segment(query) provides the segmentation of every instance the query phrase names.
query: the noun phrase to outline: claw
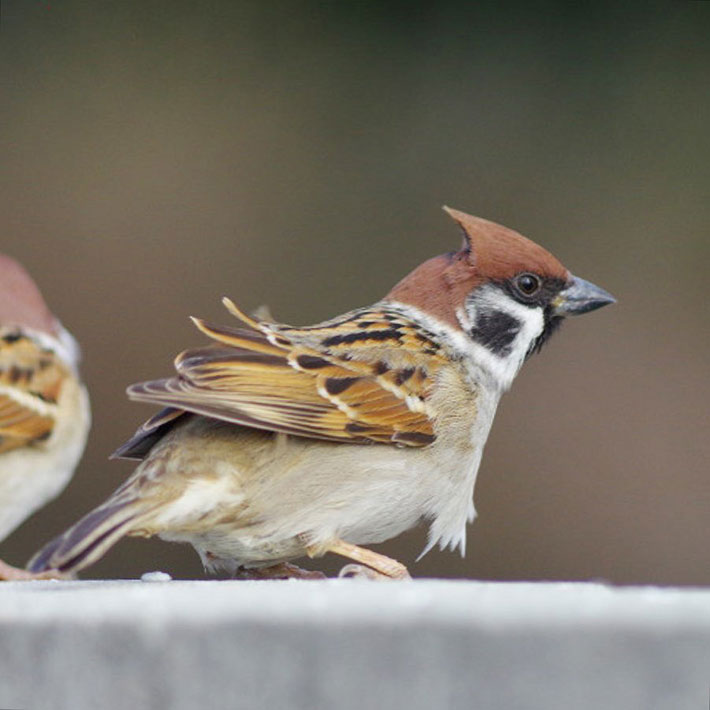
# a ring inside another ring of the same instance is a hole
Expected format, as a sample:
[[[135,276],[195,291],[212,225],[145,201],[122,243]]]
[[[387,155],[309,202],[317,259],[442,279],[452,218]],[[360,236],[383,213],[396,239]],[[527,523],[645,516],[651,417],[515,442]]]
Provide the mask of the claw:
[[[366,566],[353,563],[350,563],[342,568],[337,576],[340,578],[348,578],[365,579],[373,581],[388,581],[412,579],[406,570],[397,577],[384,574]]]
[[[346,565],[340,572],[339,577],[357,577],[384,580],[409,580],[411,577],[406,567],[398,561],[381,554],[352,544],[340,539],[330,543],[326,550],[364,564],[363,565],[353,564]]]
[[[338,578],[362,579],[366,579],[374,581],[384,581],[390,579],[390,578],[366,566],[353,563],[349,563],[343,567],[338,574]]]

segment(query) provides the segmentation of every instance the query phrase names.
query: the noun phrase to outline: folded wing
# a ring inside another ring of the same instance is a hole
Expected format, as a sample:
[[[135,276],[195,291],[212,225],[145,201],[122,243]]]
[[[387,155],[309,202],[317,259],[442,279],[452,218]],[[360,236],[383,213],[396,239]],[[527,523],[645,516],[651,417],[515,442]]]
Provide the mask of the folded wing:
[[[0,453],[37,443],[48,438],[54,430],[57,402],[66,372],[63,366],[52,353],[27,336],[21,335],[16,329],[0,329]]]
[[[241,313],[229,300],[226,307],[254,330],[216,326],[194,319],[198,328],[215,341],[212,346],[185,351],[175,359],[176,377],[132,385],[127,392],[132,399],[160,404],[171,408],[158,416],[157,424],[148,424],[144,437],[184,413],[191,412],[255,428],[332,441],[357,443],[372,442],[420,447],[434,442],[434,416],[427,399],[442,360],[435,345],[418,326],[397,313],[381,309],[363,309],[318,326],[300,329],[253,319]]]

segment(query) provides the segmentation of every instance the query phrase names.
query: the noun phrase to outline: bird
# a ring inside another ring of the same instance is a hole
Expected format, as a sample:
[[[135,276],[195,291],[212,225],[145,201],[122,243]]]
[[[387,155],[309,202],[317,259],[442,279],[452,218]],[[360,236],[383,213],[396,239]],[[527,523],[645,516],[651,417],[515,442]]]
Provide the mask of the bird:
[[[11,257],[0,254],[0,542],[27,518],[46,503],[59,495],[71,478],[84,450],[90,426],[90,411],[88,395],[79,373],[80,350],[77,342],[48,308],[37,286],[22,265]],[[0,579],[26,579],[27,571],[0,561]]]
[[[293,561],[333,553],[349,560],[339,576],[378,579],[409,579],[409,569],[401,562],[368,549],[421,523],[429,525],[424,554],[436,546],[465,553],[467,524],[474,519],[473,490],[484,447],[500,397],[509,388],[525,360],[540,349],[566,317],[595,310],[616,300],[608,292],[574,275],[544,248],[505,226],[444,207],[463,232],[462,248],[424,261],[377,302],[311,326],[296,327],[247,315],[226,297],[222,302],[240,324],[224,326],[193,317],[194,324],[212,342],[177,355],[173,376],[132,385],[126,391],[132,400],[163,406],[113,456],[138,460],[137,468],[107,500],[41,549],[29,563],[30,572],[73,575],[95,562],[124,536],[158,536],[164,540],[191,543],[207,571],[251,579],[323,576],[316,570],[302,570]]]

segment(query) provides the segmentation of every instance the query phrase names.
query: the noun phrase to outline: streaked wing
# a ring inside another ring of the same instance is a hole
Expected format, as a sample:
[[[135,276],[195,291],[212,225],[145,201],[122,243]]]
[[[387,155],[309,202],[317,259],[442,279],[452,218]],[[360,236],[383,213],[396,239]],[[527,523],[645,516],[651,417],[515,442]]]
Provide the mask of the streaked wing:
[[[214,346],[186,351],[176,358],[177,377],[134,385],[127,390],[130,397],[253,427],[331,441],[395,443],[420,447],[434,442],[433,414],[427,401],[433,381],[443,361],[433,338],[402,315],[384,308],[363,309],[326,323],[302,329],[250,319],[228,302],[228,309],[255,330],[210,325],[195,318],[196,326],[216,342]]]
[[[51,434],[55,423],[56,405],[63,381],[66,376],[66,370],[53,353],[13,328],[1,328],[0,333],[0,453],[47,439]]]

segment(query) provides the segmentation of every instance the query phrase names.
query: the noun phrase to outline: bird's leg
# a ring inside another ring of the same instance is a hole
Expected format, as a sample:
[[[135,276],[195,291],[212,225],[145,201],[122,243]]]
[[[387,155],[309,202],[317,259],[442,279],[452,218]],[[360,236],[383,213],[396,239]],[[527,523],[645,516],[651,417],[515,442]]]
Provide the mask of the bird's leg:
[[[59,579],[65,579],[68,577],[57,570],[48,570],[43,572],[37,573],[30,572],[24,569],[12,566],[0,560],[0,580],[9,581],[25,581],[36,580]]]
[[[286,562],[259,568],[247,568],[239,567],[234,578],[243,579],[257,580],[270,579],[302,579],[307,580],[322,579],[326,579],[326,575],[321,572],[302,569],[296,565]]]
[[[404,564],[386,556],[341,540],[337,540],[327,546],[326,551],[334,553],[355,561],[366,567],[350,564],[342,569],[339,576],[360,577],[382,580],[399,580],[412,579]]]

